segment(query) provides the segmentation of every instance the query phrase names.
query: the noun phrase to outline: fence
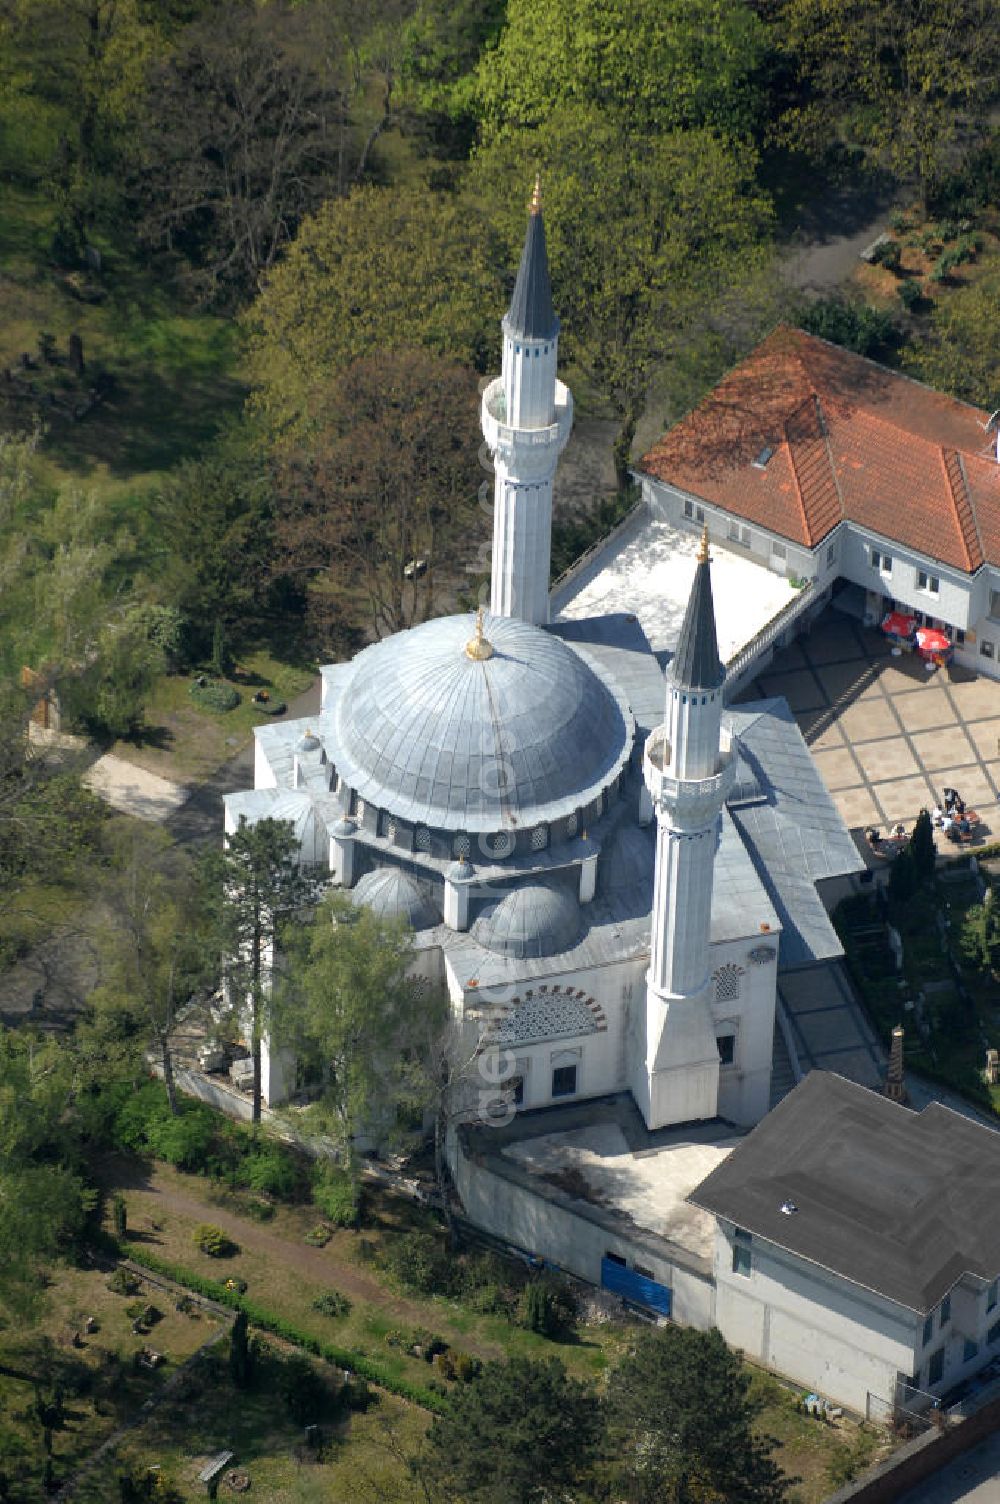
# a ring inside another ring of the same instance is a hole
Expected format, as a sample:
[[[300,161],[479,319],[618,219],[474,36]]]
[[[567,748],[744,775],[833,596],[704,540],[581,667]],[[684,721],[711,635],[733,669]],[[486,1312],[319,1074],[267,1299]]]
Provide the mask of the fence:
[[[726,663],[726,676],[725,693],[727,698],[738,689],[750,670],[783,633],[800,617],[817,604],[818,596],[814,579],[805,582],[795,596],[746,644]]]

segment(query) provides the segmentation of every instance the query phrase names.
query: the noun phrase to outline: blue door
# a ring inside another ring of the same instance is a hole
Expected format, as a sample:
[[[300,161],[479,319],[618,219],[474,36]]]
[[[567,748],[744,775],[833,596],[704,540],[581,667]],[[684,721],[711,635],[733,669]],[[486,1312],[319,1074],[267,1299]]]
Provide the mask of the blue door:
[[[672,1293],[668,1287],[648,1277],[631,1270],[612,1259],[604,1256],[601,1267],[601,1282],[603,1287],[629,1301],[666,1317],[670,1317]]]

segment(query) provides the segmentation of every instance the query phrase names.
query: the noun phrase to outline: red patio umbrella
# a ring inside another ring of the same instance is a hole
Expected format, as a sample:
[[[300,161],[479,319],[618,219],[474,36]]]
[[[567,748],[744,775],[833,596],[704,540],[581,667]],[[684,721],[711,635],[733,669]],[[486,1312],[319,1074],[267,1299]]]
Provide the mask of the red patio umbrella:
[[[922,653],[936,655],[950,652],[952,648],[952,643],[944,633],[936,629],[928,628],[919,628],[916,633],[917,644]]]
[[[892,611],[883,618],[882,625],[882,630],[888,635],[904,638],[908,638],[912,635],[915,624],[916,618],[898,611]]]

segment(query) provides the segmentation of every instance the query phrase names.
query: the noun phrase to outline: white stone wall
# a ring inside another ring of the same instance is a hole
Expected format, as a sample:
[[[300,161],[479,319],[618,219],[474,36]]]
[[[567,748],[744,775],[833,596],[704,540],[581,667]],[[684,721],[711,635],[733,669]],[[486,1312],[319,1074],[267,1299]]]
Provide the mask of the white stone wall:
[[[869,1393],[890,1405],[894,1400],[897,1374],[910,1375],[914,1370],[921,1322],[914,1312],[812,1265],[757,1237],[751,1241],[752,1268],[749,1276],[733,1273],[733,1227],[722,1221],[715,1244],[716,1323],[725,1339],[751,1357],[825,1398],[865,1415]]]
[[[847,529],[841,550],[840,574],[865,589],[891,598],[908,609],[921,612],[965,630],[974,619],[972,615],[973,581],[961,571],[952,570],[852,523]],[[941,586],[937,595],[918,589],[917,573],[921,568],[938,577]],[[886,574],[872,565],[872,549],[892,559],[891,573]]]
[[[704,1330],[714,1325],[712,1278],[662,1256],[657,1256],[648,1245],[601,1226],[492,1172],[487,1166],[470,1163],[453,1147],[450,1159],[455,1182],[469,1219],[499,1238],[530,1253],[538,1253],[565,1270],[598,1286],[601,1282],[601,1259],[610,1252],[650,1270],[652,1277],[672,1290],[672,1316],[677,1322]]]
[[[753,1126],[769,1111],[776,992],[777,962],[758,964],[750,961],[748,952],[757,946],[758,936],[750,941],[743,940],[712,946],[713,988],[711,1012],[716,1035],[736,1033],[733,1065],[720,1065],[718,1103],[719,1115],[742,1126]],[[739,997],[733,999],[725,995],[736,985]],[[775,935],[766,943],[778,946]],[[719,998],[720,982],[723,996]]]
[[[686,527],[699,534],[704,523],[708,526],[711,541],[743,554],[779,574],[800,579],[836,574],[836,561],[827,561],[828,545],[838,549],[837,540],[833,535],[814,553],[755,523],[744,523],[734,518],[723,509],[663,482],[643,475],[642,488],[652,514],[679,527]]]

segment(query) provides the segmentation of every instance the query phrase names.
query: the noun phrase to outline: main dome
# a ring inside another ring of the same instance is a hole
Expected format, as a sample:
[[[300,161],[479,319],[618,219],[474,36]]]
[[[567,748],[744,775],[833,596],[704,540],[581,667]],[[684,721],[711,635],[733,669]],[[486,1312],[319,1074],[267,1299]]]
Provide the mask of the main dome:
[[[475,833],[518,829],[562,818],[589,805],[617,776],[630,757],[635,725],[627,705],[576,650],[545,630],[514,619],[486,616],[480,640],[474,615],[436,619],[372,645],[357,656],[324,729],[324,740],[339,777],[362,799],[405,820],[440,830]]]

